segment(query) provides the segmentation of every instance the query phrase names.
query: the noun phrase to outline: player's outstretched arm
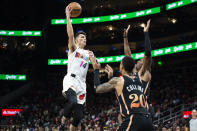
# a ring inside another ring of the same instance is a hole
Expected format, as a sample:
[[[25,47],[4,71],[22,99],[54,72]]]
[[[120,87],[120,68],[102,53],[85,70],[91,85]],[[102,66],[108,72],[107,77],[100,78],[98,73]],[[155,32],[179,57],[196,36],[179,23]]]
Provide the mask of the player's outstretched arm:
[[[97,61],[95,57],[93,58],[92,59],[92,63],[94,70],[94,87],[96,91],[96,93],[102,93],[109,92],[115,89],[115,87],[118,81],[118,78],[116,77],[112,78],[111,80],[107,82],[102,84],[100,83],[99,72],[100,67],[101,67],[99,62]]]
[[[130,25],[128,25],[127,29],[124,29],[123,37],[124,41],[124,52],[125,56],[127,56],[131,57],[131,52],[128,41],[128,32],[130,28]]]
[[[67,23],[67,27],[68,41],[68,46],[69,50],[68,54],[71,54],[76,48],[75,42],[74,39],[74,34],[73,29],[70,18],[71,12],[71,8],[68,6],[67,6],[65,11],[66,15]]]
[[[149,32],[150,23],[150,19],[149,19],[146,26],[144,27],[145,41],[145,52],[144,61],[141,69],[140,70],[140,75],[143,75],[146,71],[150,71],[152,62],[151,51],[151,44],[149,35],[148,30]]]
[[[113,77],[111,80],[105,83],[101,84],[96,87],[96,93],[103,93],[110,92],[114,90],[115,90],[115,86],[116,86],[119,80],[119,78],[117,77]]]

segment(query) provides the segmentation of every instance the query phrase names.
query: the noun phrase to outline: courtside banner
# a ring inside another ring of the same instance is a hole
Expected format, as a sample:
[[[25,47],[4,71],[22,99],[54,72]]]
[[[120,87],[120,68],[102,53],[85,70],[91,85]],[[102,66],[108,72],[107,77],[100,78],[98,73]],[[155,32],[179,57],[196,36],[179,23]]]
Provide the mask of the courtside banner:
[[[164,55],[173,54],[177,53],[182,52],[188,51],[195,50],[197,49],[197,42],[192,42],[190,43],[174,46],[164,48],[156,49],[151,51],[152,57],[160,56]],[[97,60],[101,63],[105,63],[120,62],[124,56],[125,55],[121,55],[117,56],[112,56],[102,57],[98,57]],[[48,65],[67,65],[68,63],[68,59],[48,59]],[[140,52],[138,53],[132,53],[132,59],[133,57],[136,61],[136,59],[140,59],[144,57],[144,52]]]
[[[192,111],[183,111],[183,120],[189,118],[189,115],[193,114],[192,113]]]
[[[16,116],[16,114],[22,112],[24,110],[22,109],[2,109],[2,116]]]

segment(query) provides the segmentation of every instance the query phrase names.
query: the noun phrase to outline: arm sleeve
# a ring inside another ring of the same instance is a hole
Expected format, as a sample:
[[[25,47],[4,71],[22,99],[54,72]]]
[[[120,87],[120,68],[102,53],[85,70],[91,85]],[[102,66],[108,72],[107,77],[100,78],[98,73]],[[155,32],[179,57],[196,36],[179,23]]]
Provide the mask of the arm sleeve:
[[[94,72],[94,88],[96,89],[98,85],[100,85],[99,71],[99,69],[96,69]]]
[[[145,36],[145,55],[147,56],[151,56],[151,44],[149,34],[148,32],[144,32]]]

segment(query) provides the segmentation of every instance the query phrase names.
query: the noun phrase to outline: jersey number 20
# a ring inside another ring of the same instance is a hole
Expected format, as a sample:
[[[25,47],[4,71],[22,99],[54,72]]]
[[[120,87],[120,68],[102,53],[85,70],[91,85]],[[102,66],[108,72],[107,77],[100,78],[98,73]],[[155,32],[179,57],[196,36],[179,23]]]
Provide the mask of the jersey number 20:
[[[142,93],[139,97],[137,94],[131,94],[129,97],[129,99],[133,100],[132,101],[130,107],[133,108],[137,108],[141,106],[141,107],[146,108],[146,104],[147,104],[145,100],[144,96]]]

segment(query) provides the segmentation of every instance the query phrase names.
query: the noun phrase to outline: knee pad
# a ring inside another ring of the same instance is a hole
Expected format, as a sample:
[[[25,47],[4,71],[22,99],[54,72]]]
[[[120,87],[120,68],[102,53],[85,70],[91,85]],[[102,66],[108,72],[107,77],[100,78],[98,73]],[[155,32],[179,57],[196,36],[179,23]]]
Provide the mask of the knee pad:
[[[72,107],[73,107],[77,105],[77,98],[78,97],[75,96],[71,97],[68,101],[70,102],[68,103],[72,105]]]
[[[77,103],[77,97],[76,93],[73,89],[69,88],[68,91],[65,92],[65,96],[64,96],[66,100],[67,101],[72,105],[76,105]]]
[[[69,117],[71,115],[72,111],[72,110],[77,104],[77,99],[76,92],[71,89],[69,89],[66,93],[65,91],[66,98],[66,102],[64,106],[64,115],[65,117]]]

